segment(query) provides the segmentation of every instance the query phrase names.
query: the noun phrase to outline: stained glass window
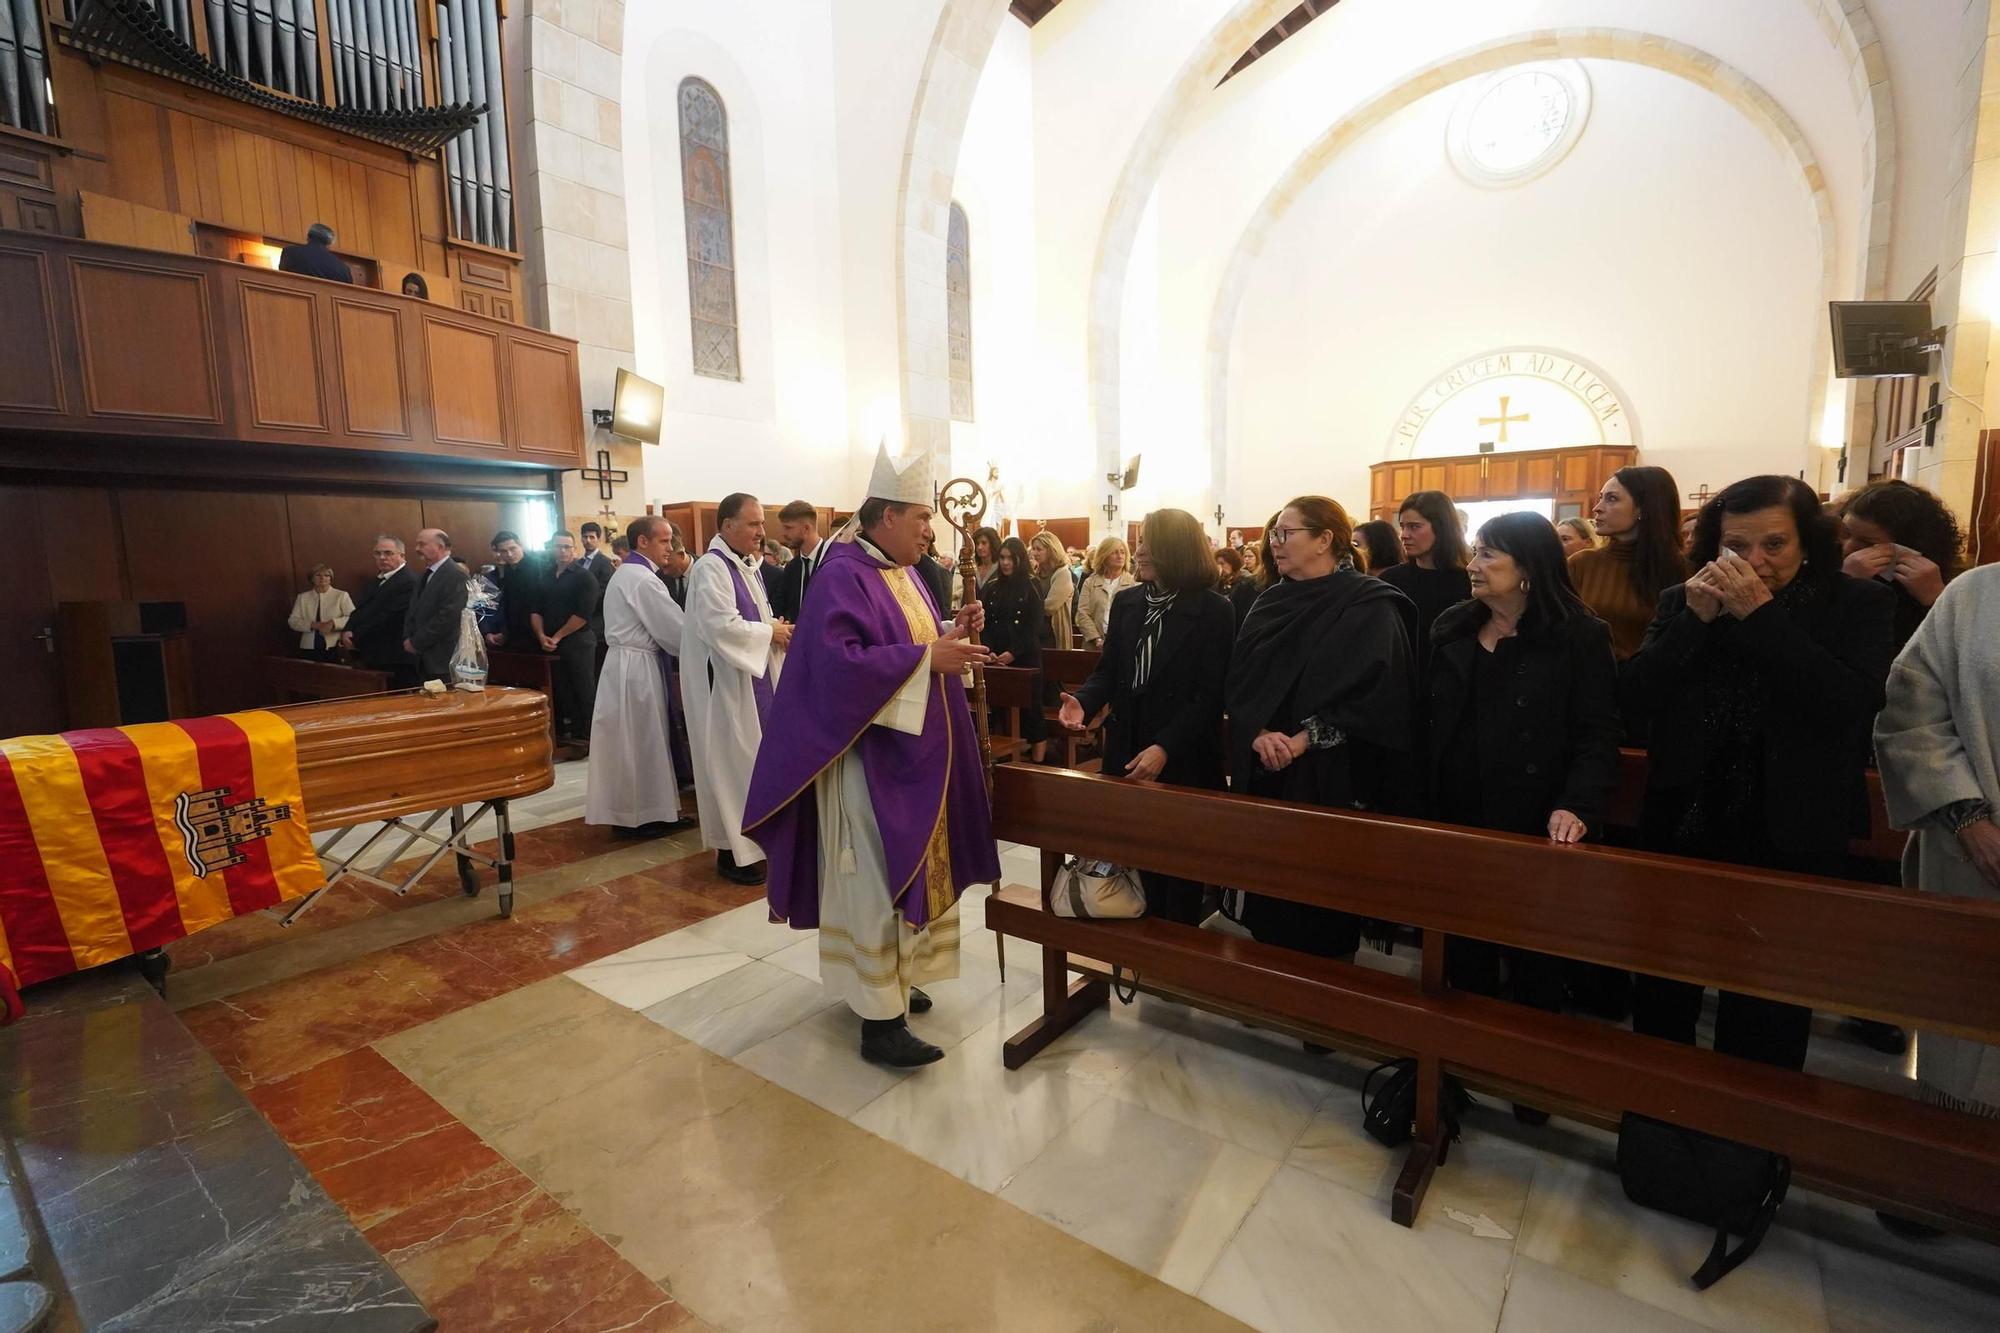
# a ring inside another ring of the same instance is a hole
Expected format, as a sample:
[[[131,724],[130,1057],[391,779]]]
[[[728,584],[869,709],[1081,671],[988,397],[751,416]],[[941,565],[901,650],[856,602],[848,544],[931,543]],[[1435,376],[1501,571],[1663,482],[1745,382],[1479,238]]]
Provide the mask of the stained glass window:
[[[953,201],[949,211],[946,259],[947,323],[951,419],[969,422],[974,421],[970,307],[969,232],[966,216],[961,206]]]
[[[733,240],[733,200],[730,188],[726,113],[715,90],[701,79],[689,77],[679,87],[681,154],[692,339],[692,365],[696,374],[741,381]]]

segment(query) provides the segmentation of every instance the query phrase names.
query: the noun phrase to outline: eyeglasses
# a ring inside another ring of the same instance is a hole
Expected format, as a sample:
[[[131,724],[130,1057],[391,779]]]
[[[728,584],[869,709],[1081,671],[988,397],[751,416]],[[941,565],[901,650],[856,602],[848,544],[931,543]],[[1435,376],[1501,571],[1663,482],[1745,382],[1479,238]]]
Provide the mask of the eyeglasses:
[[[1270,543],[1278,547],[1286,544],[1292,534],[1299,533],[1319,534],[1325,532],[1325,528],[1311,527],[1295,527],[1291,528],[1275,528],[1270,530],[1269,537]]]

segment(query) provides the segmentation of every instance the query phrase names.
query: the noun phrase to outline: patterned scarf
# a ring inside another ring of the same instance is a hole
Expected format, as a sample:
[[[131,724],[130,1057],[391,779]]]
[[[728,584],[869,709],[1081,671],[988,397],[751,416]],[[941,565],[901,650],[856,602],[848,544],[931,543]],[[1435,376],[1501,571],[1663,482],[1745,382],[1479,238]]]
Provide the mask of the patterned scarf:
[[[1160,592],[1149,584],[1144,586],[1145,617],[1135,653],[1132,684],[1135,690],[1145,686],[1151,674],[1156,646],[1161,635],[1164,617],[1177,598],[1177,592]]]

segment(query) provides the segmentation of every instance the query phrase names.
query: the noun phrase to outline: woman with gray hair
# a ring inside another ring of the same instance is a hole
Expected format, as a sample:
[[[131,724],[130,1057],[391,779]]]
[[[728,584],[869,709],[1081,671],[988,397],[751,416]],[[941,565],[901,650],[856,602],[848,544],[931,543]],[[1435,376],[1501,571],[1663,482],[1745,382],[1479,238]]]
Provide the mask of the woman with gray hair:
[[[355,608],[352,598],[347,592],[333,588],[333,570],[322,562],[314,566],[311,572],[312,587],[297,595],[288,618],[288,627],[300,636],[298,645],[301,656],[331,661],[336,659],[339,638]]]

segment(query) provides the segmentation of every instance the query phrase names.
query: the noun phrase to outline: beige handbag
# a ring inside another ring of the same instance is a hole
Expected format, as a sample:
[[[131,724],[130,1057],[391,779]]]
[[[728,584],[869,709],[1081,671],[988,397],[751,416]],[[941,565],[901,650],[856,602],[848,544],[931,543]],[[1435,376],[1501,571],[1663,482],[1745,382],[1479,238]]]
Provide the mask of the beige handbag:
[[[1107,920],[1140,918],[1146,914],[1146,899],[1136,871],[1099,861],[1085,861],[1071,855],[1064,859],[1051,892],[1051,907],[1056,916],[1070,918]]]

